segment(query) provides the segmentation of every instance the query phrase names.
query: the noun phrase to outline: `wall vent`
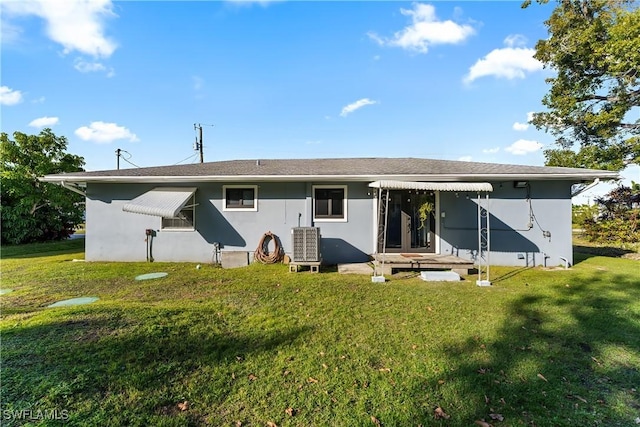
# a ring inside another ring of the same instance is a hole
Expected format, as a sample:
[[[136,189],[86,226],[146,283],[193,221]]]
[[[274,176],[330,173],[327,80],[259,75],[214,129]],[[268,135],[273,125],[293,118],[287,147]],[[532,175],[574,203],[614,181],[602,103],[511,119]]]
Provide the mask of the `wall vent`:
[[[292,243],[293,251],[292,262],[321,262],[320,251],[320,228],[316,227],[294,227],[291,232],[292,236]]]

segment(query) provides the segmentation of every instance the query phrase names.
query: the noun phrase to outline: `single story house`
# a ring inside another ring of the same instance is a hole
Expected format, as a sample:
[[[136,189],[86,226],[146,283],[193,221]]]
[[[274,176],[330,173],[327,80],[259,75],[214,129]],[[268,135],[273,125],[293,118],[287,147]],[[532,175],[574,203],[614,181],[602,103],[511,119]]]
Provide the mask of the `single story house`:
[[[278,235],[286,254],[292,253],[292,229],[299,227],[318,227],[320,231],[320,251],[323,263],[332,264],[368,261],[375,253],[429,253],[455,256],[475,262],[486,250],[493,265],[527,266],[572,264],[572,188],[599,180],[620,179],[615,172],[586,169],[530,166],[411,158],[330,158],[326,159],[269,159],[220,161],[196,164],[46,175],[41,181],[57,183],[86,196],[86,261],[143,261],[149,257],[149,240],[154,260],[163,261],[209,263],[228,252],[252,254],[267,231]]]

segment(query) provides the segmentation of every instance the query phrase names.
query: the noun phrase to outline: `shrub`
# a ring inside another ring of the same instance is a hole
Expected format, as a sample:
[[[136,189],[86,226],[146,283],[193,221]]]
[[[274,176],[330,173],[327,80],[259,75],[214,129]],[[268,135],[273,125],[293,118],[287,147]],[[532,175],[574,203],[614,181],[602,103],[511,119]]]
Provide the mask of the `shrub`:
[[[636,243],[640,241],[640,206],[637,205],[640,201],[640,192],[633,188],[620,186],[603,197],[595,199],[597,204],[595,207],[598,212],[597,216],[590,218],[586,217],[582,219],[584,233],[588,240],[595,242],[608,243]]]

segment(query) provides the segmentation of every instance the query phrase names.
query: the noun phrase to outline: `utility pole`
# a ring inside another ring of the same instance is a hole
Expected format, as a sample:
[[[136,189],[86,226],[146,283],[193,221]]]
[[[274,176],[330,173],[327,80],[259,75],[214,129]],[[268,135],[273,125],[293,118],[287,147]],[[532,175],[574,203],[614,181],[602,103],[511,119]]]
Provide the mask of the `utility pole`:
[[[120,168],[120,163],[121,149],[117,148],[115,152],[117,157],[117,170],[121,169]]]
[[[198,128],[199,134],[199,138],[196,142],[196,147],[199,151],[200,160],[200,164],[204,162],[203,153],[203,134],[202,125],[200,124],[194,124],[194,130]]]

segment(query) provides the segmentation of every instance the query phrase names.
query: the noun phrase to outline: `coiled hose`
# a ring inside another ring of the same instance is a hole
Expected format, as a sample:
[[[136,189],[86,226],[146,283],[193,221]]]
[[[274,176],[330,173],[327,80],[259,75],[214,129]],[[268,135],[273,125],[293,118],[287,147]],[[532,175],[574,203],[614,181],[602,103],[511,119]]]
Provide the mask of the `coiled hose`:
[[[283,259],[284,253],[283,249],[281,245],[280,240],[277,236],[270,231],[267,231],[262,237],[254,254],[254,259],[264,264],[271,264],[279,262]],[[271,252],[269,252],[269,243],[272,239],[274,242],[274,250]]]

